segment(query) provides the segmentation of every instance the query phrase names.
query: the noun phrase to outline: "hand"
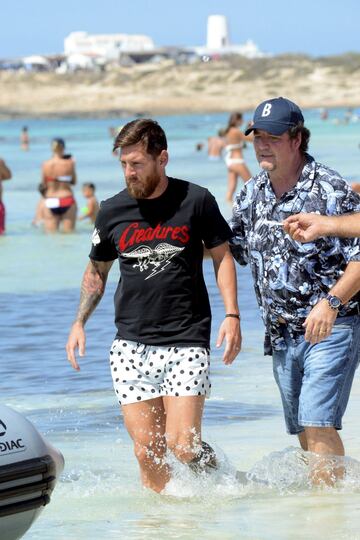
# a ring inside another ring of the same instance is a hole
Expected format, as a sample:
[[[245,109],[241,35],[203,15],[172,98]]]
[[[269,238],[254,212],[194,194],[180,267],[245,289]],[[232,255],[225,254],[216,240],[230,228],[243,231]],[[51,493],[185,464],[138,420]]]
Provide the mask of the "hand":
[[[314,307],[311,311],[303,324],[306,330],[305,335],[305,340],[313,344],[319,343],[330,335],[335,321],[338,314],[338,311],[331,308],[326,299],[321,299]]]
[[[85,356],[85,348],[86,338],[84,328],[82,324],[76,321],[72,326],[68,339],[66,346],[67,356],[68,360],[72,366],[75,370],[80,371],[80,368],[77,362],[75,354],[77,347],[79,351],[79,356]]]
[[[322,236],[331,235],[330,217],[317,214],[305,213],[289,216],[283,223],[284,229],[293,239],[304,243],[306,242],[310,242]]]
[[[241,349],[241,345],[242,339],[241,334],[240,321],[236,318],[230,317],[225,318],[220,327],[216,344],[217,348],[221,346],[225,337],[226,342],[225,351],[224,350],[223,360],[226,365],[231,364]]]

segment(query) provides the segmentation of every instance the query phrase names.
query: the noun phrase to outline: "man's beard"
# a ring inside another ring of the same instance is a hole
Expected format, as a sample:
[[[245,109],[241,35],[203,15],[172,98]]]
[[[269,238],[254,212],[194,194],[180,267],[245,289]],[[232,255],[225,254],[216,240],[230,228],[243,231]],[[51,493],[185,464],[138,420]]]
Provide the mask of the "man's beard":
[[[132,182],[125,178],[126,182],[128,191],[131,196],[137,199],[143,199],[147,198],[152,195],[158,185],[160,181],[160,177],[154,174],[146,178],[145,182],[142,181]]]

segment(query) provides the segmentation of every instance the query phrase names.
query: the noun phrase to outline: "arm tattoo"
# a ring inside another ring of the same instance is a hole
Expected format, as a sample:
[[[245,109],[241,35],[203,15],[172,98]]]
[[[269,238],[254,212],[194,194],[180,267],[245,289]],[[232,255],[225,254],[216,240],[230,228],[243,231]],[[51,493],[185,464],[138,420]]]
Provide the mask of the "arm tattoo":
[[[109,270],[110,270],[112,263],[91,260],[85,271],[81,287],[80,300],[76,321],[85,324],[88,319],[100,301],[104,293]]]

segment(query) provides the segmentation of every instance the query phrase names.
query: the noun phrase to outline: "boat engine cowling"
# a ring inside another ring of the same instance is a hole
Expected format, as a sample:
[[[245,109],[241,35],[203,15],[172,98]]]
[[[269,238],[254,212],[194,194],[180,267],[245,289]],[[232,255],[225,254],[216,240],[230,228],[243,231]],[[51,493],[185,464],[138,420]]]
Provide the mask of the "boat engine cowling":
[[[64,467],[64,459],[61,453],[45,440],[32,423],[19,413],[4,405],[0,405],[0,540],[16,540],[22,537],[39,515],[44,507],[50,502],[50,496],[55,486],[56,482]]]

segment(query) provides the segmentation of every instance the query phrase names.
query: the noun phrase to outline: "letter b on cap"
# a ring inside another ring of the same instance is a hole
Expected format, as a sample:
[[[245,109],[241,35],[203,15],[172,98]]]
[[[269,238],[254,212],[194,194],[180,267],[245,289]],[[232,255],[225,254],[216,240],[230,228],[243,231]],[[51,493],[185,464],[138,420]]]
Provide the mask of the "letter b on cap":
[[[261,115],[262,117],[266,117],[269,116],[271,111],[272,105],[271,103],[266,103],[264,107]]]

